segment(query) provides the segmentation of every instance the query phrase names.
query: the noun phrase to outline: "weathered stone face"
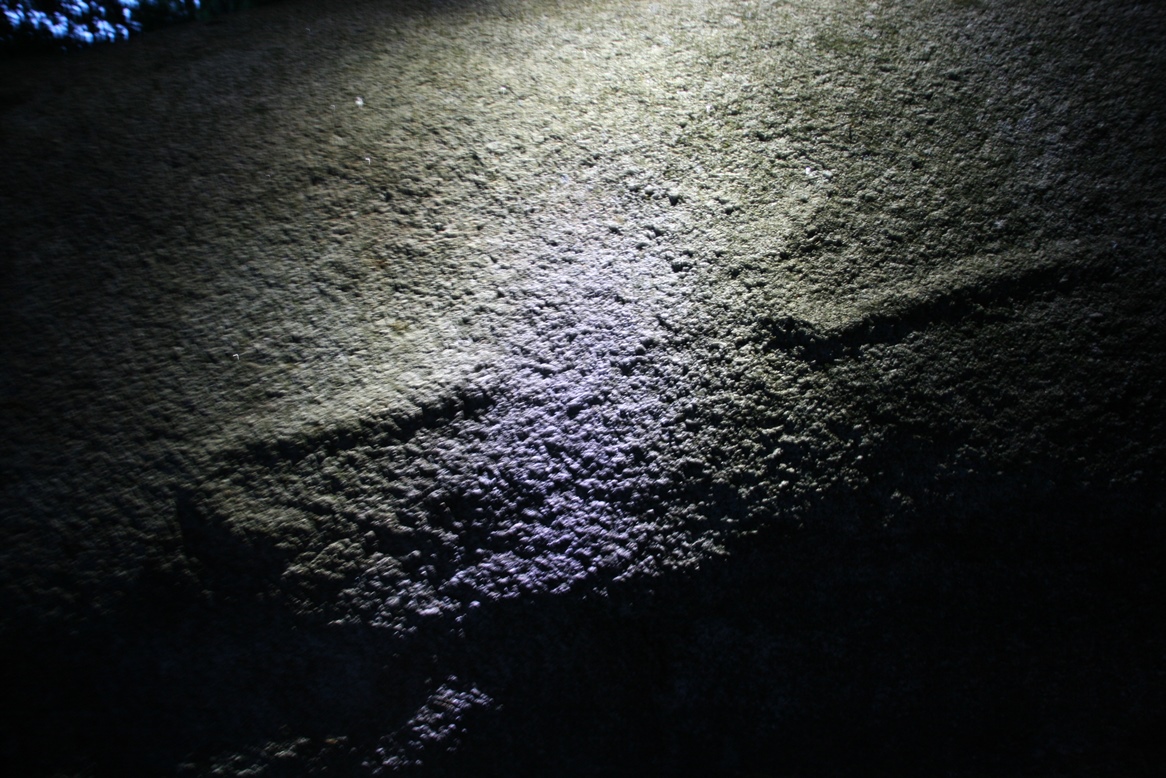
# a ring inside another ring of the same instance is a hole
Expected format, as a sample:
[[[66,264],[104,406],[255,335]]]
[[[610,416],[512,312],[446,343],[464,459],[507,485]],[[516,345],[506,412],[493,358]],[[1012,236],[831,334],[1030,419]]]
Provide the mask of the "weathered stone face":
[[[32,773],[565,774],[710,772],[1050,772],[1066,761],[1140,765],[1160,754],[1145,736],[1160,705],[1160,571],[1163,454],[1162,49],[1166,13],[1148,4],[957,2],[512,2],[288,4],[59,59],[4,62],[0,123],[6,185],[0,189],[0,294],[3,650],[22,724],[4,739],[4,753]]]

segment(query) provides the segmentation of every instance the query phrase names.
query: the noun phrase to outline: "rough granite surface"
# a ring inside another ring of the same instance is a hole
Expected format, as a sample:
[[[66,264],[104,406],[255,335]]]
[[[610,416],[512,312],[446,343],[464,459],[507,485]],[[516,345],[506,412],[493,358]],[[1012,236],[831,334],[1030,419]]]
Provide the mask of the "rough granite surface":
[[[66,56],[0,61],[0,661],[11,726],[0,737],[0,759],[23,775],[1158,775],[1164,766],[1166,435],[1166,5],[1128,0],[764,0],[296,1]]]

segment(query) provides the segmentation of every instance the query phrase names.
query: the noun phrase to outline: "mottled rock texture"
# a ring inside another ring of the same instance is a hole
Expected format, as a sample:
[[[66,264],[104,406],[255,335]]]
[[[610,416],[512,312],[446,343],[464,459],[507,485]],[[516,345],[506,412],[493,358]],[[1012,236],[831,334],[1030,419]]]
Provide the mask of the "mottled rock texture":
[[[67,56],[0,62],[0,231],[0,661],[7,714],[0,759],[23,775],[1151,775],[1163,769],[1166,360],[1166,5],[1125,0],[790,0],[291,2]]]

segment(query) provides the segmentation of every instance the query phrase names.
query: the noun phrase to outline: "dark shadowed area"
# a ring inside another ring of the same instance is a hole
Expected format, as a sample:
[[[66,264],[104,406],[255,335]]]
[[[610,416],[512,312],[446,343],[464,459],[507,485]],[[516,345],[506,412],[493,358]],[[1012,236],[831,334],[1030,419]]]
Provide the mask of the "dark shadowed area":
[[[10,57],[0,64],[0,670],[9,724],[0,735],[0,762],[27,776],[583,775],[867,776],[1160,775],[1166,761],[1166,580],[1166,369],[1166,6],[1122,0],[788,0],[459,0],[403,2],[290,0],[67,55]]]

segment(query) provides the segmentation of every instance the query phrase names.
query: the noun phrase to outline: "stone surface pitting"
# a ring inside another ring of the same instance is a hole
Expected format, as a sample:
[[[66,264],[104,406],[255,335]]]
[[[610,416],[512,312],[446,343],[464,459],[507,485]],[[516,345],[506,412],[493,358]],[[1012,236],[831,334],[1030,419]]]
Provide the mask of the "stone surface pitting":
[[[0,63],[20,98],[0,105],[7,181],[0,191],[0,346],[2,646],[23,717],[0,753],[41,773],[336,774],[531,774],[791,772],[1052,772],[1086,752],[1096,764],[1137,765],[1162,638],[1156,617],[1163,461],[1161,139],[1162,12],[1150,4],[915,0],[911,2],[517,2],[292,3],[37,66]]]

